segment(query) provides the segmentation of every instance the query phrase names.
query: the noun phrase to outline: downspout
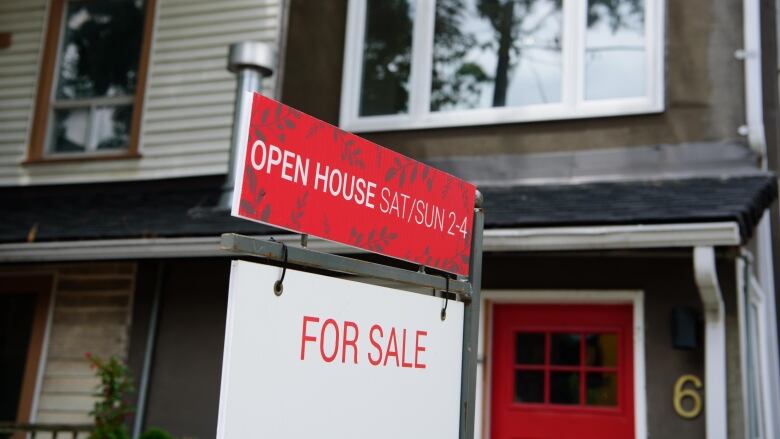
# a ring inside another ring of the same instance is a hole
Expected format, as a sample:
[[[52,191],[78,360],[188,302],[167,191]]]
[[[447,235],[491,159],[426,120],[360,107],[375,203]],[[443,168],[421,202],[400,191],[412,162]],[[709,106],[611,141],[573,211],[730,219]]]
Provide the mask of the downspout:
[[[143,365],[139,384],[137,405],[134,420],[132,432],[133,439],[138,439],[141,433],[145,422],[146,414],[146,407],[148,399],[148,391],[151,375],[152,362],[157,338],[157,329],[160,311],[160,306],[165,270],[165,261],[160,261],[157,265],[157,275],[150,313],[150,318],[147,331],[147,336],[143,359]]]
[[[767,145],[764,126],[761,28],[761,15],[760,0],[743,0],[743,32],[744,48],[736,53],[736,57],[744,61],[745,91],[745,116],[746,124],[739,128],[740,134],[746,135],[750,148],[760,156],[760,167],[763,171],[768,169]],[[765,383],[774,407],[780,407],[780,350],[778,346],[778,332],[774,273],[773,264],[772,233],[769,213],[765,212],[756,230],[756,267],[761,286],[767,293],[765,309],[769,336],[761,348],[769,350],[771,382]],[[769,417],[774,431],[780,431],[780,419],[776,416]]]
[[[726,354],[725,314],[724,305],[717,275],[714,247],[695,247],[693,256],[695,280],[703,305],[705,320],[705,387],[706,435],[707,439],[726,439],[728,434]]]

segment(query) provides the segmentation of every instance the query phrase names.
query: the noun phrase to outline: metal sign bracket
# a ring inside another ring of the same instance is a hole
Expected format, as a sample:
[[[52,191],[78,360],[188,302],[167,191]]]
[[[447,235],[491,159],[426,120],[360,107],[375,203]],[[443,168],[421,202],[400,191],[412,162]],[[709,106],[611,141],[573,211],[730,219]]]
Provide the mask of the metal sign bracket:
[[[290,247],[278,242],[230,233],[223,234],[221,240],[222,249],[250,258],[258,258],[288,265],[401,283],[410,286],[422,287],[452,293],[464,304],[460,415],[460,439],[472,439],[474,435],[477,359],[477,350],[479,331],[481,274],[482,268],[482,243],[484,223],[484,213],[482,209],[482,195],[477,191],[476,204],[473,219],[473,232],[469,276],[467,280],[460,278],[453,278],[427,273],[423,270],[415,271],[312,250],[304,247]]]

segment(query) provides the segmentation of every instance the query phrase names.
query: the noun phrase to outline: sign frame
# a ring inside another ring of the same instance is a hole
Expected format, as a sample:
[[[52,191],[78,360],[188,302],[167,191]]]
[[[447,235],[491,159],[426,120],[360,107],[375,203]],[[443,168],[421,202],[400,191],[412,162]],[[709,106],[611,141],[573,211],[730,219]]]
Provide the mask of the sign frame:
[[[464,304],[460,302],[449,303],[445,319],[439,319],[444,299],[337,277],[288,269],[284,281],[284,291],[278,295],[271,287],[280,276],[280,269],[266,264],[234,260],[231,269],[217,439],[251,437],[379,437],[387,439],[406,436],[451,439],[458,435],[460,363],[462,344],[462,323]]]
[[[460,398],[458,431],[460,439],[473,439],[475,426],[475,412],[478,333],[481,301],[480,297],[483,247],[484,213],[482,207],[482,194],[476,189],[471,217],[471,237],[469,249],[467,277],[429,274],[424,272],[423,263],[418,272],[389,265],[377,264],[357,259],[323,253],[300,247],[289,247],[279,242],[227,233],[222,235],[222,249],[233,252],[240,258],[260,259],[274,262],[283,266],[296,266],[325,272],[351,274],[398,282],[412,286],[432,288],[436,296],[463,301],[463,331]],[[252,100],[243,95],[238,97],[237,108],[244,109],[234,113],[234,125],[243,134],[236,139],[233,147],[239,155],[235,161],[236,181],[243,175],[249,123],[248,119],[241,116],[248,114]],[[233,190],[233,208],[240,202],[240,190]],[[301,243],[305,248],[305,239]]]

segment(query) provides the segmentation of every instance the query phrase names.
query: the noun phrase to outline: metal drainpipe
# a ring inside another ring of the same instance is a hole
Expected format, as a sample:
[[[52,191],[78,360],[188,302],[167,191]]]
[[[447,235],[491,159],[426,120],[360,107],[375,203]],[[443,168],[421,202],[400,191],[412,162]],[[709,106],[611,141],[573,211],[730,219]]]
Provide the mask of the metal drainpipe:
[[[725,314],[724,305],[717,275],[715,252],[713,247],[695,247],[693,256],[695,280],[703,305],[705,320],[705,385],[704,389],[705,399],[705,409],[706,435],[707,439],[727,439],[728,433],[726,351]]]
[[[745,93],[745,116],[746,124],[739,128],[740,134],[746,135],[750,146],[760,157],[762,170],[768,170],[767,155],[767,146],[764,127],[762,70],[761,21],[761,12],[760,0],[743,0],[743,48],[734,55],[744,61]],[[756,229],[755,239],[756,245],[756,258],[755,263],[762,288],[767,292],[765,311],[770,337],[763,346],[770,351],[770,372],[771,382],[765,384],[775,407],[780,406],[780,351],[777,340],[778,328],[776,309],[776,298],[773,262],[772,234],[769,213],[765,212]],[[773,416],[769,418],[773,431],[780,431],[780,418]]]
[[[252,96],[246,92],[261,92],[263,78],[272,75],[275,55],[272,47],[269,43],[255,42],[241,42],[230,45],[227,69],[237,75],[236,95],[227,176],[222,188],[222,193],[218,205],[218,209],[231,210],[234,186],[236,160],[239,152],[243,150],[243,145],[239,145],[241,137],[241,122],[242,110],[247,102]]]
[[[151,372],[152,358],[154,353],[160,309],[160,305],[165,269],[165,261],[160,261],[157,266],[157,276],[147,332],[147,337],[143,360],[142,371],[139,384],[137,406],[132,430],[133,434],[133,439],[138,439],[141,433],[145,419],[147,398]]]

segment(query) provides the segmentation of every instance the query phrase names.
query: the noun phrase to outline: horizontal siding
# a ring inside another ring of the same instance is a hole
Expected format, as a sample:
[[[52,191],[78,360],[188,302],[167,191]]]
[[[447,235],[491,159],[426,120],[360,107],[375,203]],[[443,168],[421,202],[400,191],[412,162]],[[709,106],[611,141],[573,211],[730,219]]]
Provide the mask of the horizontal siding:
[[[46,0],[1,0],[0,5],[0,31],[11,33],[12,44],[9,48],[0,50],[0,184],[18,184],[23,170],[20,164],[24,159],[31,120],[36,89],[37,75],[46,10]]]
[[[41,50],[47,0],[1,0],[0,5],[0,29],[13,32],[12,48],[0,52],[0,185],[67,183],[120,180],[151,179],[226,173],[235,95],[235,77],[226,70],[228,48],[231,43],[250,40],[277,44],[281,9],[279,0],[157,0],[155,26],[141,127],[140,160],[77,162],[21,166],[25,157]],[[264,81],[264,94],[275,95],[274,78]]]
[[[87,352],[105,359],[115,356],[124,360],[128,350],[133,291],[135,286],[135,264],[78,264],[57,269],[54,305],[42,385],[40,390],[36,422],[65,423],[91,423],[89,412],[94,408],[95,398],[94,393],[99,382],[85,358]]]

